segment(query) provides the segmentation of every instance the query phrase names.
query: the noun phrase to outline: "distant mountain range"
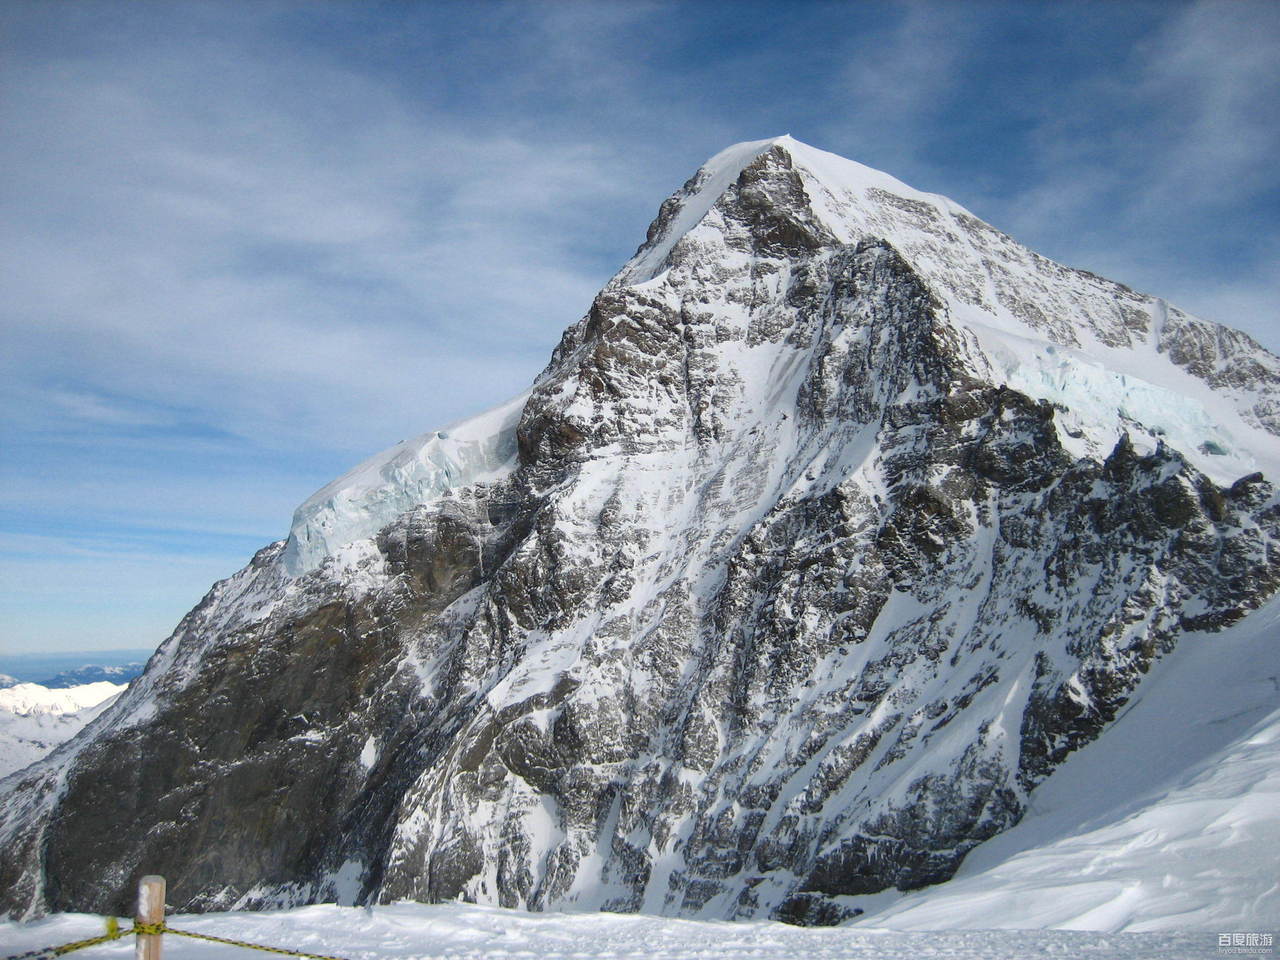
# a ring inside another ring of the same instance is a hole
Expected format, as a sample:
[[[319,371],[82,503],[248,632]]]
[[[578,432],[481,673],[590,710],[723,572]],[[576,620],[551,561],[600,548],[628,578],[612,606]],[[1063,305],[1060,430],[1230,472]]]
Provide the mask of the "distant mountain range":
[[[48,656],[30,655],[0,658],[0,774],[0,779],[24,768],[73,736],[108,706],[144,668],[149,650],[85,651]],[[118,662],[128,656],[128,662]]]
[[[137,661],[126,664],[114,666],[88,665],[61,672],[50,678],[38,682],[43,686],[52,689],[61,689],[80,686],[103,681],[119,684],[125,684],[141,674],[145,666],[145,661]]]
[[[0,690],[22,683],[35,683],[51,689],[62,689],[104,681],[123,685],[141,674],[152,651],[147,648],[103,651],[79,651],[49,655],[27,654],[0,657]]]

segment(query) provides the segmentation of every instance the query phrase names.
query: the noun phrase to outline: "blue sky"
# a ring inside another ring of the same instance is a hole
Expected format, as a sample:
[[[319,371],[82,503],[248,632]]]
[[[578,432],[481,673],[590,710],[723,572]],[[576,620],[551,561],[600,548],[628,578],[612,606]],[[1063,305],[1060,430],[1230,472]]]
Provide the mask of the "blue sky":
[[[293,507],[367,454],[515,395],[540,371],[561,332],[640,242],[659,202],[724,145],[784,133],[890,172],[914,186],[946,194],[1045,255],[1126,282],[1280,347],[1280,3],[1149,3],[461,3],[26,3],[0,4],[0,653],[156,645],[211,584],[287,531]]]

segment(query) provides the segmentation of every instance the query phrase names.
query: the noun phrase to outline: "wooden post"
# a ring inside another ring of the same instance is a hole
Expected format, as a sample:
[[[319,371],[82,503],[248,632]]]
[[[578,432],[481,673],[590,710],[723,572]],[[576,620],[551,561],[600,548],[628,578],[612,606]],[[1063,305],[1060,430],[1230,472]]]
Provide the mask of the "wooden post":
[[[163,923],[165,906],[166,884],[164,877],[155,875],[141,877],[138,890],[137,923],[150,924]],[[135,953],[135,960],[161,960],[162,935],[138,934],[136,938]]]

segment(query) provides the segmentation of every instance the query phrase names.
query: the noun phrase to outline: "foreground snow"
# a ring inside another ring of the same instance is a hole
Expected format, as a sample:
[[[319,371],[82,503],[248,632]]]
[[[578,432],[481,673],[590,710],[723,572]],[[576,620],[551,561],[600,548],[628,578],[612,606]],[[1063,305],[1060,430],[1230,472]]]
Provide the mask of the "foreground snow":
[[[1105,934],[1065,931],[993,931],[897,932],[843,928],[801,928],[768,921],[714,922],[613,914],[535,914],[455,903],[436,905],[399,903],[370,910],[323,905],[269,913],[231,913],[170,917],[169,924],[179,929],[358,960],[390,960],[394,958],[539,958],[543,960],[590,960],[594,958],[644,958],[648,960],[706,960],[868,958],[879,960],[1033,958],[1046,957],[1173,960],[1219,956],[1216,933]],[[18,952],[96,935],[102,928],[100,918],[78,914],[56,916],[28,925],[0,924],[0,941],[8,952]],[[251,954],[218,944],[169,937],[166,954],[186,960],[223,960]],[[132,957],[133,943],[128,939],[75,954],[85,960]]]
[[[36,683],[18,683],[0,690],[0,779],[25,767],[77,733],[91,720],[108,707],[127,686],[103,681],[60,689],[52,689]]]

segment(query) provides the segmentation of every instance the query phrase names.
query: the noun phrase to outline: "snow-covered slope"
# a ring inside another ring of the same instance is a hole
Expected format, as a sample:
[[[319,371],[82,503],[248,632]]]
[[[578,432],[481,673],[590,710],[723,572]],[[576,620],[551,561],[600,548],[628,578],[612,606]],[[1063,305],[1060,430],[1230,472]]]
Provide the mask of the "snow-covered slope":
[[[54,689],[31,683],[16,683],[0,691],[0,778],[26,767],[77,733],[91,720],[108,707],[126,686],[103,681],[73,687]]]
[[[1055,928],[1118,931],[1177,929],[1215,931],[1275,931],[1280,918],[1280,604],[1274,600],[1246,620],[1219,633],[1185,636],[1176,656],[1157,663],[1131,704],[1109,729],[1070,758],[1033,795],[1029,811],[1019,824],[975,850],[948,884],[904,896],[880,895],[891,903],[879,907],[868,897],[859,925],[908,930],[971,928]]]
[[[976,850],[1028,818],[1063,765],[1127,715],[1165,665],[1256,621],[1280,582],[1280,500],[1274,490],[1280,362],[1242,334],[1189,317],[1162,301],[1038,257],[952,203],[786,138],[731,147],[664,203],[641,248],[568,330],[530,392],[500,410],[377,456],[300,507],[289,541],[270,545],[190,612],[134,685],[78,738],[8,782],[0,809],[0,907],[20,914],[124,905],[133,872],[168,874],[172,901],[190,910],[303,903],[457,899],[537,910],[609,910],[824,923],[844,919],[865,900],[947,881]]]

